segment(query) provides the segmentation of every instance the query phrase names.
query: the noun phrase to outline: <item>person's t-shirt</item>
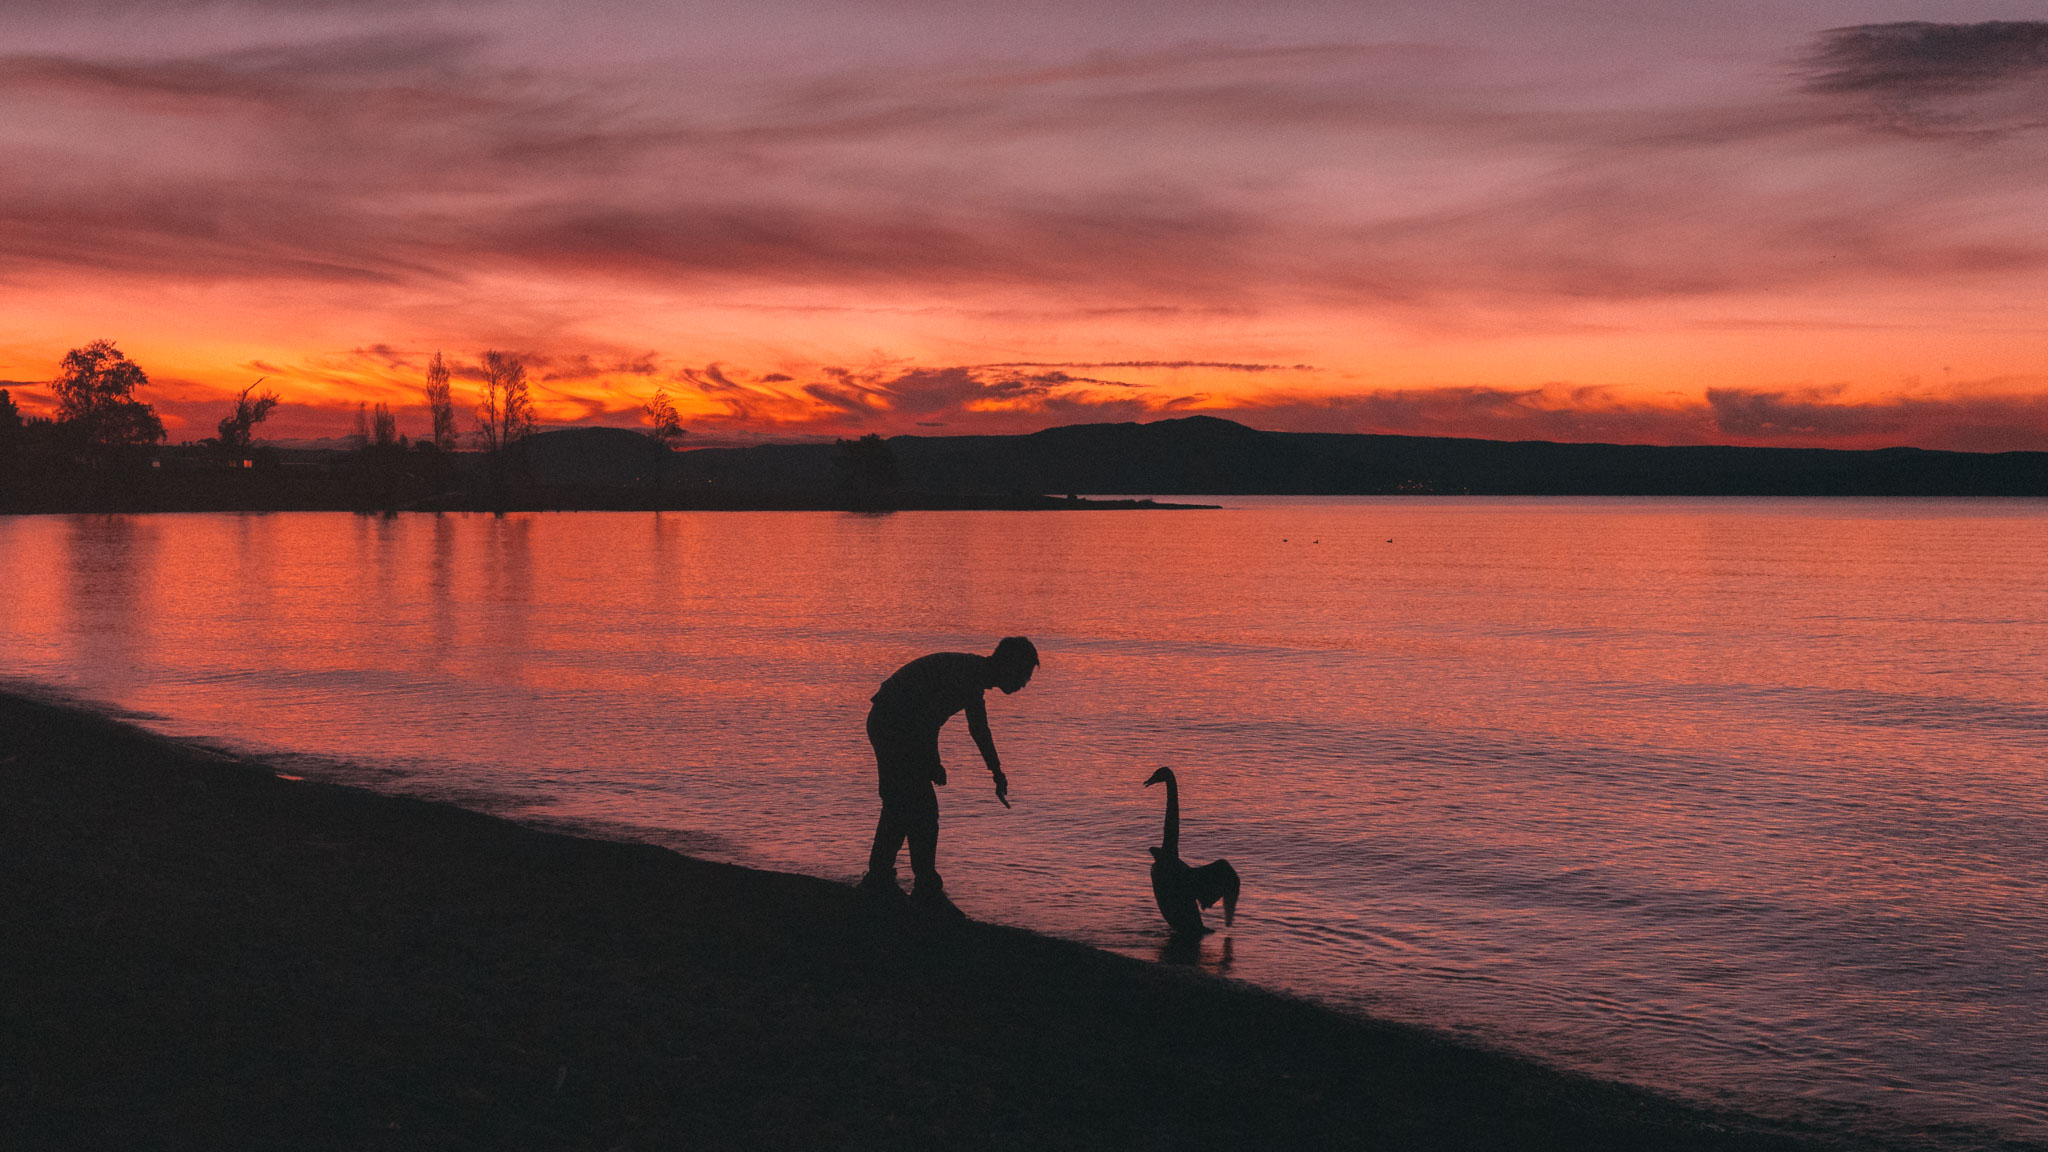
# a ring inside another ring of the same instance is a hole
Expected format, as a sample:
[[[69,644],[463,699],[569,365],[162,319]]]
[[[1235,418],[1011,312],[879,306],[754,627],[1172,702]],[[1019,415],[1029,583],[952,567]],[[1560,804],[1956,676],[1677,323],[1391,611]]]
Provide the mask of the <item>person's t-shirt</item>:
[[[883,683],[871,702],[894,719],[936,729],[961,710],[980,707],[988,681],[987,657],[967,653],[941,652],[921,657],[903,666]]]

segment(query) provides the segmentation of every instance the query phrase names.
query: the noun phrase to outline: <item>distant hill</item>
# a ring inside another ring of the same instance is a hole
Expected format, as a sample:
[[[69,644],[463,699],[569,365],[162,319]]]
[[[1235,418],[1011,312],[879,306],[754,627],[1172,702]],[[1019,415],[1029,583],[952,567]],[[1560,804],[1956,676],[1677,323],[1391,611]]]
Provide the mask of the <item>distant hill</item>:
[[[940,489],[913,482],[894,489],[860,492],[845,491],[833,462],[833,442],[702,449],[685,453],[670,452],[640,432],[608,426],[549,430],[533,436],[507,470],[511,475],[506,489],[495,496],[476,485],[485,466],[480,456],[468,453],[453,463],[472,483],[452,500],[429,498],[410,507],[480,507],[497,501],[503,507],[636,509],[653,507],[688,508],[811,509],[1165,507],[1154,502],[1048,500],[1043,493],[1010,486],[949,485]],[[707,473],[702,464],[707,461],[724,462]]]
[[[86,468],[41,440],[0,446],[0,513],[268,510],[785,509],[876,511],[899,509],[1157,509],[1191,502],[1100,499],[1117,496],[1466,494],[1481,495],[1967,496],[2048,497],[2048,452],[1977,454],[1897,448],[1873,451],[1502,442],[1469,439],[1266,432],[1209,416],[1148,423],[1074,425],[1018,436],[897,437],[887,441],[895,465],[869,457],[854,487],[839,472],[832,443],[774,444],[668,452],[629,428],[573,428],[542,432],[499,463],[472,452],[442,453],[427,445],[363,449],[262,445],[245,461],[228,461],[203,446],[181,445],[100,468]]]
[[[929,493],[1236,495],[1462,494],[1493,495],[1752,495],[2048,496],[2048,452],[1967,453],[1898,448],[1867,451],[1709,446],[1674,447],[1370,435],[1268,432],[1214,417],[1196,416],[1155,422],[1071,425],[1017,436],[893,437],[888,442],[900,464],[906,488]],[[669,473],[681,482],[738,491],[787,492],[826,490],[837,482],[829,443],[686,451],[672,458]]]
[[[651,483],[659,460],[665,450],[646,435],[627,429],[607,427],[583,427],[547,431],[532,437],[528,464],[535,478],[549,484],[606,487],[625,487]]]

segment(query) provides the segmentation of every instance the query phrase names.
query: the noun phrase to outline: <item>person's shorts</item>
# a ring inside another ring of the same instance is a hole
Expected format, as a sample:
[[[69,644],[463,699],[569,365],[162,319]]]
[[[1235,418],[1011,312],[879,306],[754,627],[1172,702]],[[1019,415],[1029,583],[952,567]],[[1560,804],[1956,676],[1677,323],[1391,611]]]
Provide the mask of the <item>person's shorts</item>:
[[[938,728],[896,716],[877,706],[867,716],[867,734],[875,753],[882,791],[886,796],[891,790],[928,783],[942,785],[946,783],[946,774],[938,752]]]

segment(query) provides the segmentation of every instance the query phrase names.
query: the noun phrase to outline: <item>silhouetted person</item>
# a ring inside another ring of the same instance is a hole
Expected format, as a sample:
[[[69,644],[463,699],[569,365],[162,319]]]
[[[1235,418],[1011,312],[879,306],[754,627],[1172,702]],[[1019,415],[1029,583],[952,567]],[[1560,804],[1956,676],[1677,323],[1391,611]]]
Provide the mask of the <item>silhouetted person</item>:
[[[1157,906],[1175,934],[1198,936],[1206,931],[1200,910],[1212,906],[1220,899],[1224,904],[1226,924],[1231,924],[1240,891],[1239,875],[1228,861],[1220,859],[1198,868],[1187,865],[1179,856],[1179,807],[1177,778],[1171,769],[1163,766],[1144,782],[1147,787],[1163,781],[1167,787],[1167,804],[1161,845],[1149,849],[1155,859],[1150,873]]]
[[[989,729],[983,694],[992,686],[1010,695],[1027,685],[1040,660],[1030,640],[1020,636],[1003,638],[989,657],[963,653],[934,653],[909,662],[891,676],[874,696],[865,726],[877,761],[882,808],[862,889],[897,894],[895,858],[907,838],[914,879],[913,898],[943,901],[943,882],[935,866],[939,810],[933,786],[947,783],[937,744],[940,729],[955,713],[967,712],[969,730],[992,775],[997,798],[1008,808],[1008,786]]]

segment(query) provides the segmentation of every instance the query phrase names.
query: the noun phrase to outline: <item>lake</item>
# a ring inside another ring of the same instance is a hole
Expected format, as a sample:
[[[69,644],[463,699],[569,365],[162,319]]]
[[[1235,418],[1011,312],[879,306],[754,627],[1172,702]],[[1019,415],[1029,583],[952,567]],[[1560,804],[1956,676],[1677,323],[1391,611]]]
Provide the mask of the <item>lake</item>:
[[[1026,691],[989,700],[1015,808],[998,806],[961,721],[946,729],[940,868],[965,911],[1143,957],[1171,959],[1146,875],[1165,797],[1140,784],[1160,764],[1181,774],[1187,859],[1230,858],[1245,878],[1237,925],[1207,938],[1193,962],[1247,980],[1715,1103],[1963,1145],[2048,1136],[2048,503],[2023,501],[1364,498],[1220,498],[1222,511],[429,515],[298,514],[0,517],[0,667],[11,680],[121,710],[178,737],[280,757],[291,772],[449,800],[535,822],[661,843],[707,857],[852,881],[861,871],[878,804],[862,724],[869,695],[898,664],[930,650],[986,651],[1005,633],[1032,636],[1045,663]]]

